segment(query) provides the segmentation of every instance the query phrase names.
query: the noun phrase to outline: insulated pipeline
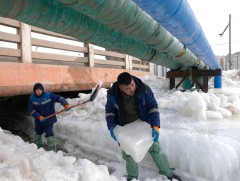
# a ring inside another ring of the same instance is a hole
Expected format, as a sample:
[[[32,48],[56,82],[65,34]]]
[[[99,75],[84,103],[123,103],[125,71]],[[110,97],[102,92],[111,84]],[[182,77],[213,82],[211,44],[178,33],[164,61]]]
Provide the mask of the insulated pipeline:
[[[55,32],[73,37],[82,41],[92,43],[99,46],[107,48],[107,49],[127,54],[137,57],[143,60],[152,62],[166,67],[172,69],[186,69],[186,67],[191,65],[186,65],[175,59],[166,54],[160,52],[155,49],[116,30],[86,16],[69,7],[64,6],[63,4],[57,1],[53,0],[0,0],[0,16],[15,19],[28,24],[41,28]]]
[[[194,14],[187,1],[188,0],[164,0],[166,1],[160,0],[132,0],[146,12],[178,39],[192,52],[207,65],[212,69],[217,69],[221,68],[221,67],[214,54],[211,47],[208,42],[203,31]]]
[[[152,18],[142,10],[134,3],[130,0],[71,0],[57,0],[66,6],[71,8],[92,18],[100,22],[121,32],[130,37],[149,45],[158,51],[162,53],[166,54],[172,58],[186,65],[191,67],[196,66],[200,68],[204,68],[205,64],[197,59],[195,55],[186,48],[183,44]]]

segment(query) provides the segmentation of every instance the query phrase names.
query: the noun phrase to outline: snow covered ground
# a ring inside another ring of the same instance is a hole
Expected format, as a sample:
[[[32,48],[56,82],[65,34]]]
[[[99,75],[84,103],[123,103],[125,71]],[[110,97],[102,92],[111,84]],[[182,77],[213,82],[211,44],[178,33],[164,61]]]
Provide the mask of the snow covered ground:
[[[168,91],[168,80],[155,77],[142,77],[142,80],[148,84],[152,89],[159,105],[161,124],[160,142],[162,150],[168,157],[171,167],[176,168],[176,172],[186,181],[236,181],[240,180],[240,94],[240,73],[236,70],[223,72],[223,89],[210,89],[208,93],[172,90]],[[58,146],[63,151],[53,152],[47,152],[42,149],[36,149],[36,145],[25,142],[19,137],[14,135],[7,131],[0,129],[0,181],[126,181],[124,174],[126,176],[125,163],[121,157],[121,147],[111,138],[105,122],[105,117],[106,89],[101,89],[97,97],[94,101],[78,107],[58,115],[58,121],[55,125],[54,129],[57,140]],[[168,180],[165,176],[159,175],[156,167],[152,161],[148,153],[143,160],[139,163],[139,180],[144,181],[164,181]],[[89,94],[80,94],[80,98],[66,100],[72,105],[89,98]],[[56,103],[56,109],[61,109],[60,105]]]

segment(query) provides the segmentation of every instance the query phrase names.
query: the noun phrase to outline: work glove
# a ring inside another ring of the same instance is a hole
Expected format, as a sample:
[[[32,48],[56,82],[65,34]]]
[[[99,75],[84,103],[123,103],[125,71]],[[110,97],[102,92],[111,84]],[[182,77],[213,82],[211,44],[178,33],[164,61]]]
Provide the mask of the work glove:
[[[39,116],[39,120],[42,122],[46,121],[46,118],[42,116]]]
[[[70,109],[69,104],[65,104],[64,107],[65,111],[69,111]]]
[[[117,141],[116,137],[113,130],[114,130],[115,127],[112,127],[108,130],[110,130],[111,137],[116,141]]]
[[[160,134],[159,127],[157,126],[153,126],[152,129],[152,135],[154,143],[158,141],[159,137],[159,132]]]

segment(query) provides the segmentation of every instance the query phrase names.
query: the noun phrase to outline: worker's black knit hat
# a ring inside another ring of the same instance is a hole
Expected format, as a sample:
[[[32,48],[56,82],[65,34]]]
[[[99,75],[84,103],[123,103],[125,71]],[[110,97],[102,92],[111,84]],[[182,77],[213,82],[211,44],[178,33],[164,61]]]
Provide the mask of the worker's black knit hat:
[[[42,84],[40,83],[35,83],[34,88],[33,86],[33,90],[34,94],[37,89],[42,89],[40,90],[44,91],[44,88]]]

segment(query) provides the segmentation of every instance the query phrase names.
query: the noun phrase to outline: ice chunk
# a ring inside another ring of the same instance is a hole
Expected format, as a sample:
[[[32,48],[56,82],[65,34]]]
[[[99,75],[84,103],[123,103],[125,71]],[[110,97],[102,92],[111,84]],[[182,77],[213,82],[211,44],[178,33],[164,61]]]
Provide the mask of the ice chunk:
[[[125,152],[131,156],[136,162],[140,162],[144,157],[153,143],[152,132],[151,126],[146,122],[141,120],[137,120],[134,122],[126,125],[122,127],[123,126],[117,126],[114,130],[115,136],[116,136],[119,143]]]
[[[83,162],[83,170],[82,179],[80,180],[87,181],[115,181],[119,180],[114,176],[110,175],[109,174],[107,167],[103,165],[96,165],[90,161],[86,159],[84,159]]]

